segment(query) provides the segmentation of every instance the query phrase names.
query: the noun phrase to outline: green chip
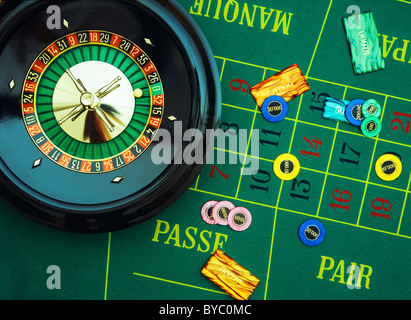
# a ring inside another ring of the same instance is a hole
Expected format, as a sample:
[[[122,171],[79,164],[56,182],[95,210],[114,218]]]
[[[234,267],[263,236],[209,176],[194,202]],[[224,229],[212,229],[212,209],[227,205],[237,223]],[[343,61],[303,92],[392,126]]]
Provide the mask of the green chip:
[[[374,18],[372,12],[367,12],[356,15],[352,15],[348,17],[344,17],[343,21],[347,39],[351,54],[353,68],[356,75],[362,74],[384,69],[385,67],[385,63],[382,57],[381,47],[379,42],[378,33]]]
[[[361,124],[361,129],[363,134],[368,137],[373,137],[377,136],[380,132],[382,128],[381,121],[376,117],[372,117],[372,116],[364,119]]]
[[[380,117],[382,112],[382,108],[378,101],[377,101],[374,99],[369,99],[364,102],[362,106],[362,112],[365,118],[372,116],[379,118]]]
[[[329,97],[326,97],[324,105],[324,108],[323,117],[327,119],[349,123],[345,115],[345,111],[349,101],[345,100],[337,99]]]

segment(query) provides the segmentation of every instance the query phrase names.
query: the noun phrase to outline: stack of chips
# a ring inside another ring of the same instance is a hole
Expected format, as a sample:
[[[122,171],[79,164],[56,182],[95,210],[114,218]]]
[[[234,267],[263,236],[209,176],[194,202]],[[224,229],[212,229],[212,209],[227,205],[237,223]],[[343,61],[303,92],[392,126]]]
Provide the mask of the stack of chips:
[[[326,97],[326,99],[324,105],[324,110],[323,117],[331,120],[344,122],[348,123],[348,121],[345,115],[346,108],[349,103],[350,102],[346,100],[342,100],[329,97]]]
[[[239,264],[225,253],[218,248],[201,271],[202,274],[229,294],[234,298],[238,300],[248,300],[260,282],[260,280],[249,271]]]
[[[251,93],[262,112],[265,119],[271,122],[278,122],[283,120],[286,116],[288,112],[288,102],[300,95],[309,90],[310,88],[305,78],[297,64],[294,64],[281,71],[261,82],[253,86],[250,90]]]
[[[353,69],[355,74],[358,75],[375,71],[381,70],[385,68],[385,63],[382,55],[382,51],[378,36],[379,36],[373,14],[372,12],[366,12],[364,13],[351,15],[350,17],[344,17],[343,22],[347,40],[351,55]]]
[[[252,219],[251,212],[250,214],[249,210],[243,207],[235,207],[231,202],[227,201],[222,201],[218,202],[213,200],[205,203],[202,207],[201,211],[201,215],[204,221],[208,224],[213,225],[217,224],[224,225],[229,225],[233,230],[238,231],[244,231],[250,226]]]
[[[323,117],[327,119],[348,123],[360,127],[363,134],[368,137],[373,137],[378,135],[382,128],[381,122],[379,118],[382,113],[382,106],[374,99],[369,99],[365,101],[362,99],[356,99],[349,101],[327,97],[324,103],[324,108]]]
[[[380,133],[382,126],[381,122],[379,118],[381,116],[382,110],[381,106],[375,99],[370,99],[365,101],[362,105],[362,112],[364,116],[364,119],[361,124],[361,130],[365,136],[372,137],[376,136]]]

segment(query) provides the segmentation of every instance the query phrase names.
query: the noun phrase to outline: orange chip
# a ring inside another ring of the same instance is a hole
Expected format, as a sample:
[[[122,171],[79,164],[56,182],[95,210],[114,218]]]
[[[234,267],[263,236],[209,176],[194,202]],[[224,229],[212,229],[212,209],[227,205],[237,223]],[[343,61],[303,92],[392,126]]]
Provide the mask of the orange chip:
[[[306,80],[297,64],[293,64],[287,68],[268,78],[262,82],[257,84],[252,87],[250,91],[259,107],[261,107],[265,99],[271,96],[280,96],[284,98],[287,102],[309,90],[310,88]]]

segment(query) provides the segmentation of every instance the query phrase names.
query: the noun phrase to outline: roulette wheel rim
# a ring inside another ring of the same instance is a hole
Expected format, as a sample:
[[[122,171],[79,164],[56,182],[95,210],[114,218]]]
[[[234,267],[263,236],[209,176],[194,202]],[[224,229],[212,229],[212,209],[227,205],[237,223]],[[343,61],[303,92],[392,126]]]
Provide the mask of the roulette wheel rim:
[[[70,191],[55,197],[29,184],[34,182],[32,177],[26,178],[12,169],[6,147],[0,148],[0,191],[2,198],[18,211],[32,219],[48,226],[68,231],[85,233],[108,232],[125,228],[149,219],[167,207],[182,195],[194,181],[203,167],[203,163],[170,163],[155,172],[152,180],[137,186],[135,190],[128,189],[115,198],[110,199],[109,191],[101,191],[100,200],[93,200],[97,195],[91,195],[82,202],[70,196]],[[177,58],[171,57],[172,61],[185,61],[181,72],[191,87],[191,94],[182,108],[189,113],[187,121],[181,120],[187,127],[199,130],[205,138],[206,129],[214,129],[219,122],[221,110],[221,96],[218,73],[211,49],[201,31],[186,12],[174,1],[123,0],[115,2],[119,7],[132,8],[141,19],[143,13],[148,15],[147,21],[155,20],[167,33],[167,40],[175,46],[175,51],[181,55]],[[52,48],[50,43],[64,46],[64,42],[57,43],[58,39],[65,39],[67,45],[68,35],[75,35],[82,31],[92,36],[93,30],[110,35],[112,41],[117,33],[106,28],[103,23],[93,22],[92,26],[85,28],[82,19],[76,25],[76,19],[64,10],[66,5],[71,8],[80,1],[34,1],[29,3],[4,1],[0,4],[0,59],[21,27],[19,23],[28,16],[37,14],[41,9],[46,20],[45,10],[49,4],[55,4],[62,7],[62,14],[70,24],[70,30],[46,30],[45,26],[37,27],[49,35],[42,40],[43,48]],[[119,177],[122,186],[122,170],[128,173],[135,169],[143,170],[139,164],[140,159],[147,159],[156,144],[152,142],[131,163],[103,173],[86,173],[64,168],[41,150],[33,139],[30,150],[42,151],[40,159],[41,169],[51,167],[64,175],[76,177],[92,181],[91,175],[99,176],[110,175],[111,183]],[[161,126],[169,124],[167,110],[178,110],[173,97],[167,101],[172,76],[168,74],[163,60],[151,47],[161,47],[153,37],[144,43],[131,33],[124,32],[120,35],[124,39],[133,38],[129,42],[149,52],[149,61],[156,65],[164,88],[164,101]],[[41,57],[37,48],[36,54],[32,54],[31,62],[23,64],[24,74],[19,74],[12,77],[15,90],[1,89],[0,96],[0,103],[7,106],[16,104],[16,99],[23,100],[29,72],[33,70],[35,63],[30,63]],[[25,122],[23,101],[23,114],[2,114],[0,120],[9,125],[7,121],[19,121],[19,127]],[[6,82],[10,87],[10,76],[5,74],[1,80],[3,89]],[[50,182],[48,188],[59,179],[49,176]],[[205,140],[199,142],[205,150],[208,146]],[[151,90],[151,110],[154,110],[153,95]],[[112,8],[109,0],[102,7]],[[181,149],[189,145],[188,141],[183,141]],[[106,201],[102,201],[105,192],[109,195]],[[28,169],[29,175],[37,170],[33,168]],[[91,6],[93,0],[81,3]],[[47,139],[52,134],[44,130]],[[74,186],[70,186],[72,194],[76,192]],[[32,139],[27,131],[25,139]],[[78,48],[74,46],[64,50],[73,50]],[[38,124],[44,126],[39,117]],[[39,79],[45,79],[42,73]],[[122,19],[127,26],[127,19]],[[52,68],[51,61],[48,70]],[[26,130],[29,128],[26,120]],[[147,122],[152,116],[148,115]],[[53,146],[60,150],[60,146]],[[125,30],[130,27],[124,26]]]

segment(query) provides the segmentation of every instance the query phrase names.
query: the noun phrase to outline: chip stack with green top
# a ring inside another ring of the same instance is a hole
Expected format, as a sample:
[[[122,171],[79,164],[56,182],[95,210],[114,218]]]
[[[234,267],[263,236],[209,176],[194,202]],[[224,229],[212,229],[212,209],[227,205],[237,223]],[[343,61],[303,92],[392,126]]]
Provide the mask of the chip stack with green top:
[[[369,116],[362,121],[361,126],[361,130],[364,135],[368,137],[374,137],[378,135],[381,132],[382,126],[380,119],[376,117],[370,116]]]
[[[372,116],[379,118],[381,116],[382,112],[382,108],[378,101],[377,101],[374,99],[369,99],[365,101],[362,106],[362,112],[365,118]]]
[[[345,111],[347,106],[350,101],[332,98],[327,96],[324,103],[324,107],[323,118],[329,119],[331,120],[344,122],[348,123],[349,122],[346,117],[345,115]]]
[[[349,47],[350,49],[354,73],[358,75],[384,69],[385,67],[385,63],[382,57],[382,53],[375,21],[372,12],[366,12],[364,13],[358,14],[343,18],[343,22]]]

